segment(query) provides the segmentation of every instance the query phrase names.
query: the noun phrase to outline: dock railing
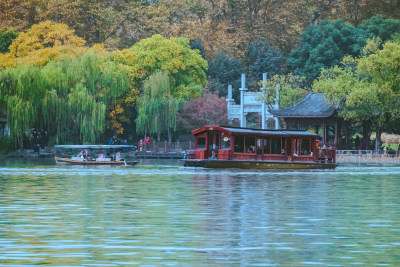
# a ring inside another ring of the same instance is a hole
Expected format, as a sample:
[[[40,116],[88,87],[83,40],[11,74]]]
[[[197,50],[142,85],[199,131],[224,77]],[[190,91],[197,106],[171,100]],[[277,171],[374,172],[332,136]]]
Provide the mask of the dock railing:
[[[395,163],[399,163],[400,161],[400,156],[398,152],[392,153],[388,153],[387,151],[383,151],[377,152],[374,150],[337,150],[337,160],[338,162],[347,163],[357,163],[368,162]]]
[[[193,150],[194,148],[194,142],[190,141],[184,142],[172,142],[170,143],[166,141],[162,142],[150,141],[149,145],[144,143],[141,150],[139,144],[138,145],[138,152],[142,152],[163,153],[174,153],[172,152],[181,153]]]

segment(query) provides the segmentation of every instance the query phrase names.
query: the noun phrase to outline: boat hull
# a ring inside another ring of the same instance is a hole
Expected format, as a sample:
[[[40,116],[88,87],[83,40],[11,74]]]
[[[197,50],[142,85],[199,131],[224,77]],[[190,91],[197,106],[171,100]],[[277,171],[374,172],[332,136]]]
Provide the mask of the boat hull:
[[[223,160],[189,159],[183,159],[184,166],[191,167],[217,168],[230,168],[253,169],[334,169],[339,165],[332,163],[303,162],[295,162],[273,161],[261,161],[233,160]]]
[[[69,158],[54,157],[57,164],[72,165],[110,165],[115,166],[126,165],[130,165],[130,166],[134,165],[138,163],[138,161],[85,161],[73,160]]]

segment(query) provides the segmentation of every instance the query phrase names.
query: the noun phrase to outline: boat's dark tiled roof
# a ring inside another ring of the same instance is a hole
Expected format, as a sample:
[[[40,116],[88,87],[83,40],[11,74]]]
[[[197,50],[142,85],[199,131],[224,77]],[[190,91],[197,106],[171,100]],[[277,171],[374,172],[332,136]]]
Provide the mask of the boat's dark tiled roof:
[[[207,125],[203,127],[192,131],[192,134],[196,135],[197,134],[207,131],[211,131],[211,130],[224,132],[225,133],[229,135],[233,134],[236,135],[250,135],[271,136],[298,136],[317,137],[318,135],[307,131],[303,131],[297,130],[299,131],[279,130],[267,130],[257,129],[243,128],[233,127],[217,126]]]
[[[306,117],[310,118],[315,117],[329,117],[334,114],[335,110],[332,106],[325,102],[325,97],[323,94],[315,93],[311,93],[304,98],[304,99],[297,103],[292,106],[285,108],[277,110],[270,110],[270,113],[278,117],[301,117],[306,118]]]

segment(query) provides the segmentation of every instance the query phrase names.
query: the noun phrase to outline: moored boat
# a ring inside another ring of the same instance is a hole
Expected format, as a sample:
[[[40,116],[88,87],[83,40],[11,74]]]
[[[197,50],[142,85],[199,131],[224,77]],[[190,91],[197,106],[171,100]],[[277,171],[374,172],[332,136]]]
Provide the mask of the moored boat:
[[[185,166],[213,168],[232,168],[255,169],[332,169],[337,167],[336,160],[336,148],[323,146],[319,148],[318,135],[307,131],[271,130],[264,130],[217,126],[205,126],[191,132],[195,137],[195,148],[193,153],[187,158],[182,160]]]
[[[67,157],[55,157],[56,164],[75,165],[113,165],[111,166],[120,165],[134,165],[138,163],[138,161],[128,161],[124,159],[121,152],[124,150],[133,149],[135,146],[127,145],[56,145],[55,148],[58,149],[66,149],[81,150],[79,153],[69,158]],[[99,155],[95,155],[95,151],[100,151]],[[107,151],[109,153],[104,154],[103,151]]]

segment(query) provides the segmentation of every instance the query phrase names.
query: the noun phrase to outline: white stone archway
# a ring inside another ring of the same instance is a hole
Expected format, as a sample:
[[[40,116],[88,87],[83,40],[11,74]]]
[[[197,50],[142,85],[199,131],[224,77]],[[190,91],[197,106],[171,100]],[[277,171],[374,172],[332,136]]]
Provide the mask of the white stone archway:
[[[266,85],[267,75],[265,72],[263,75],[263,86],[260,92],[248,92],[248,90],[245,86],[245,74],[242,74],[241,78],[240,99],[240,103],[241,104],[237,105],[232,97],[232,86],[228,84],[228,91],[227,106],[228,120],[230,124],[234,119],[239,119],[240,123],[240,127],[245,128],[247,124],[246,119],[246,115],[249,113],[259,113],[261,116],[261,129],[267,129],[267,121],[273,119],[275,122],[275,129],[279,129],[279,122],[278,118],[271,114],[268,110],[268,108],[265,103],[259,100],[263,90],[266,90]],[[278,101],[275,98],[275,103],[273,109],[279,109]],[[278,95],[278,88],[277,90],[277,97]]]

